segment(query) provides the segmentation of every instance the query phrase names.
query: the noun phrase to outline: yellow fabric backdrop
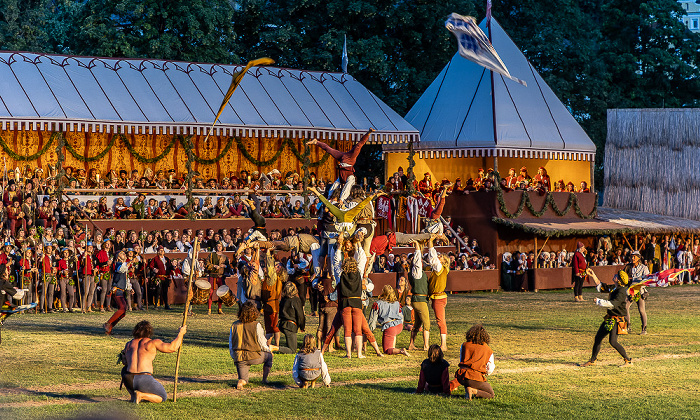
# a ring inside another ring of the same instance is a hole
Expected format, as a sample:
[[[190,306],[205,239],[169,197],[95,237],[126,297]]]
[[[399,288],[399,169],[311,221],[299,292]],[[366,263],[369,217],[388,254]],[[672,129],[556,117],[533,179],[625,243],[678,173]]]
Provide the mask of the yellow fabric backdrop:
[[[88,169],[96,168],[103,177],[112,169],[130,171],[135,169],[142,173],[146,166],[154,171],[175,169],[179,175],[186,170],[185,165],[187,157],[184,149],[179,141],[161,161],[153,164],[142,164],[129,151],[118,137],[111,149],[100,161],[85,163],[75,159],[66,149],[64,166]],[[207,165],[194,163],[193,169],[199,171],[205,179],[213,178],[221,179],[231,172],[237,174],[242,170],[268,172],[276,168],[283,174],[290,171],[303,175],[302,162],[298,160],[289,147],[285,148],[277,161],[270,165],[262,167],[256,166],[245,158],[234,141],[229,153],[214,164]],[[50,138],[52,133],[47,131],[32,131],[0,130],[0,135],[11,150],[19,155],[28,156],[38,152]],[[64,132],[67,141],[80,156],[95,157],[108,146],[114,134],[81,132]],[[141,134],[126,135],[136,152],[145,158],[151,158],[160,154],[172,141],[173,135]],[[241,139],[251,156],[260,161],[270,159],[279,149],[283,141],[281,138],[250,137]],[[229,138],[212,136],[206,143],[203,135],[192,137],[196,156],[203,159],[214,159],[225,147]],[[47,176],[49,166],[55,165],[58,159],[55,142],[44,154],[34,161],[17,162],[0,149],[0,156],[6,157],[8,171],[18,166],[24,170],[26,165],[32,168],[42,168]],[[328,158],[324,164],[319,167],[308,168],[310,172],[316,172],[318,179],[333,180],[336,176],[336,166],[333,158]],[[311,147],[310,162],[316,162],[324,156],[325,152],[317,147]],[[338,141],[336,147],[340,150],[350,150],[351,141]],[[303,154],[305,139],[294,139],[297,149]]]

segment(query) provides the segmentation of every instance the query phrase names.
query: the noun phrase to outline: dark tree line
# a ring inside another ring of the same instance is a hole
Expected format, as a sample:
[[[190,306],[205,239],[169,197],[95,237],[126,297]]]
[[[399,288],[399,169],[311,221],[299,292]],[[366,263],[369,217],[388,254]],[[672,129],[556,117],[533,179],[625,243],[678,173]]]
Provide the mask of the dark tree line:
[[[485,1],[457,0],[223,0],[0,0],[0,49],[114,57],[143,57],[205,62],[238,63],[262,56],[272,56],[281,67],[339,71],[344,35],[347,35],[351,74],[403,116],[456,51],[456,42],[444,26],[445,17],[452,12],[484,18]],[[603,163],[607,108],[634,107],[696,107],[700,92],[697,67],[700,36],[690,33],[681,21],[684,9],[674,0],[561,0],[556,2],[539,0],[494,0],[493,14],[566,105],[598,146],[597,163]],[[602,181],[602,168],[598,168],[598,181]]]

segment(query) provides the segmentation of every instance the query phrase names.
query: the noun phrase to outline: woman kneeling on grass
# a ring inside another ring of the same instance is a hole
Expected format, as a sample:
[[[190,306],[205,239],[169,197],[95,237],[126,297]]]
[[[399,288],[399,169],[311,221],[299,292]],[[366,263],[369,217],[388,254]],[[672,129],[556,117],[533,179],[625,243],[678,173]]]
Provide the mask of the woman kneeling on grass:
[[[230,354],[236,366],[238,376],[237,389],[242,389],[248,381],[249,377],[249,369],[251,365],[263,364],[263,374],[262,383],[265,385],[273,363],[273,356],[271,352],[273,346],[268,346],[263,327],[256,321],[260,312],[252,301],[248,301],[240,307],[238,314],[238,320],[234,322],[231,328],[229,340],[229,344]]]
[[[326,387],[330,386],[331,379],[322,352],[315,347],[315,337],[311,334],[305,334],[303,341],[303,346],[297,354],[294,361],[292,373],[294,382],[301,388],[314,388],[318,379],[321,378]]]
[[[461,384],[466,388],[465,397],[470,399],[475,398],[492,398],[495,396],[492,387],[487,381],[486,376],[491,374],[494,370],[495,366],[493,353],[489,346],[490,340],[489,334],[485,330],[482,325],[477,324],[470,328],[466,334],[466,340],[462,345],[460,349],[459,364],[459,368],[455,374],[455,379],[450,382],[450,390],[453,391]]]
[[[422,394],[424,391],[429,393],[451,395],[449,375],[449,368],[450,364],[445,359],[441,347],[437,344],[432,344],[428,351],[428,358],[421,363],[421,368],[418,386],[416,390],[416,394]]]
[[[378,324],[383,331],[382,342],[383,352],[390,355],[398,354],[409,355],[405,348],[395,348],[396,341],[397,337],[403,329],[403,317],[400,305],[397,298],[395,289],[390,285],[385,285],[379,298],[373,305],[370,314],[369,329],[374,330]]]

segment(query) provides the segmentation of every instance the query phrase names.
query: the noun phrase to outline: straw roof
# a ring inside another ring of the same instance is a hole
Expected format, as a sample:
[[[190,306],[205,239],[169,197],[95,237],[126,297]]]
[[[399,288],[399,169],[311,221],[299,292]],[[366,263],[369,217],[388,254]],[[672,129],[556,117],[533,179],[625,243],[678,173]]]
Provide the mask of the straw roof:
[[[605,188],[604,205],[612,208],[636,210],[651,213],[700,220],[700,135],[700,109],[617,109],[608,111],[608,124],[604,166],[605,172]]]
[[[512,219],[494,217],[492,220],[497,224],[529,233],[534,235],[548,237],[609,235],[623,233],[652,233],[656,234],[673,233],[700,234],[700,222],[693,220],[636,211],[616,209],[604,207],[598,207],[596,218],[587,220],[556,218],[521,221],[517,222]]]

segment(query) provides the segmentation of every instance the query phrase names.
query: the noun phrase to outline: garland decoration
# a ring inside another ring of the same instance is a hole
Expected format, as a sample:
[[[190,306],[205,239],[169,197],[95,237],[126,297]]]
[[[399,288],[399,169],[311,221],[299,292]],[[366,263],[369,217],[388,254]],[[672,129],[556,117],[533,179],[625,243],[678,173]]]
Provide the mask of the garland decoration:
[[[285,148],[285,147],[289,140],[287,139],[283,141],[280,147],[274,155],[268,160],[262,161],[255,159],[245,147],[240,137],[235,137],[236,144],[238,148],[241,152],[244,157],[250,162],[257,166],[267,166],[271,165],[277,161],[281,155]]]
[[[409,153],[408,154],[408,160],[409,164],[407,169],[408,181],[408,190],[409,194],[413,194],[415,191],[415,182],[416,178],[413,170],[416,164],[414,157],[416,153],[414,147],[412,138],[408,146]]]
[[[170,142],[163,150],[160,154],[152,158],[147,158],[138,153],[133,146],[128,140],[125,134],[119,133],[120,138],[122,142],[126,147],[130,154],[139,162],[144,164],[148,164],[157,163],[170,153],[176,142],[177,138],[172,138]]]
[[[65,141],[65,147],[72,156],[77,160],[81,162],[92,162],[97,161],[101,159],[111,150],[115,143],[117,135],[113,135],[109,143],[103,151],[92,157],[82,156],[79,154],[77,152],[69,142]]]
[[[193,152],[192,156],[194,161],[200,164],[207,165],[211,165],[216,163],[222,158],[227,155],[231,148],[232,147],[234,138],[233,137],[229,137],[225,146],[223,150],[215,157],[211,159],[205,159],[197,157]],[[188,147],[193,148],[191,141],[184,143],[182,141],[182,136],[180,136],[180,141],[184,148]]]
[[[304,161],[303,157],[292,140],[287,138],[287,142],[292,152],[299,161]],[[326,153],[321,159],[315,162],[307,162],[307,167],[318,167],[324,164],[329,158],[330,154]],[[331,147],[336,148],[337,146],[337,141],[334,141]],[[309,153],[310,156],[310,150]]]
[[[65,156],[63,152],[63,148],[65,147],[66,141],[65,137],[62,134],[58,136],[58,143],[56,147],[57,159],[55,166],[55,172],[57,177],[56,182],[55,199],[56,197],[59,203],[63,201],[63,192],[64,186],[62,181],[65,174],[64,164],[65,160]]]
[[[192,161],[203,165],[214,165],[230,152],[233,147],[234,143],[245,159],[257,166],[269,166],[277,162],[287,147],[291,150],[295,157],[308,168],[320,167],[328,161],[330,155],[326,153],[322,158],[314,162],[309,161],[310,152],[306,146],[303,152],[297,147],[294,140],[288,138],[283,140],[279,148],[272,157],[266,160],[258,160],[247,150],[240,137],[229,137],[224,147],[218,155],[211,159],[200,158],[194,154],[194,147],[191,141],[185,141],[185,137],[181,135],[173,137],[166,147],[156,156],[150,158],[140,154],[124,133],[115,133],[104,150],[93,156],[82,155],[66,140],[62,132],[53,132],[48,140],[40,150],[31,155],[21,155],[11,150],[5,141],[0,135],[0,148],[12,159],[16,161],[31,161],[36,160],[46,153],[58,138],[61,145],[61,151],[57,150],[57,155],[63,155],[62,150],[67,150],[75,160],[86,163],[102,160],[114,147],[118,139],[135,159],[142,164],[152,164],[157,163],[169,155],[169,154],[179,141],[186,153],[192,152]],[[330,144],[333,148],[337,147],[337,140],[333,140]]]
[[[531,214],[536,217],[542,217],[550,206],[558,216],[565,216],[573,207],[576,214],[583,219],[592,219],[597,216],[598,198],[598,194],[596,193],[592,211],[588,214],[584,214],[579,205],[578,198],[575,193],[570,193],[566,207],[562,210],[556,205],[552,191],[547,192],[542,208],[540,210],[536,210],[530,199],[528,191],[522,191],[521,199],[517,209],[514,213],[508,211],[504,198],[504,192],[500,184],[501,179],[498,172],[494,170],[494,188],[497,193],[497,198],[501,212],[509,219],[518,218],[523,212],[526,207]]]
[[[30,155],[22,155],[18,154],[11,150],[2,137],[0,135],[0,146],[7,155],[11,158],[16,161],[32,161],[37,159],[45,153],[54,142],[57,136],[61,134],[58,132],[53,132],[50,137],[48,142],[46,142],[42,148],[34,154]]]

